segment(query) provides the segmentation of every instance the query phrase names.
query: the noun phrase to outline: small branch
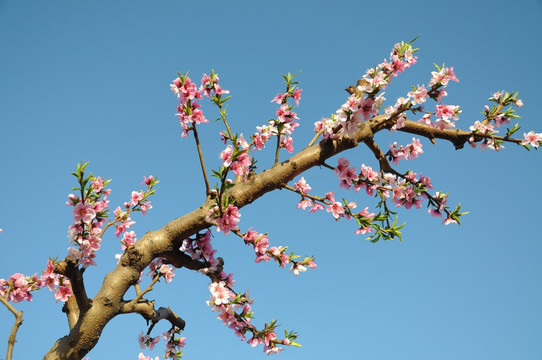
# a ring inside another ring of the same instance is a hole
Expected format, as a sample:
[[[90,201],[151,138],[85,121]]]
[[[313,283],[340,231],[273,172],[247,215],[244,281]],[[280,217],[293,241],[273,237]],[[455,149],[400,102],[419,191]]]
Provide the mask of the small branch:
[[[326,197],[319,197],[311,195],[306,193],[302,193],[287,185],[285,185],[284,188],[302,196],[313,200],[321,202],[327,205],[330,205],[330,203],[326,202]]]
[[[196,123],[194,123],[193,126],[193,132],[197,147],[198,154],[203,175],[206,188],[206,194],[209,195],[210,193],[210,188],[206,170],[200,144],[198,135],[196,127]]]
[[[368,139],[363,142],[367,145],[367,146],[373,153],[378,161],[379,161],[380,167],[381,172],[386,172],[390,173],[394,171],[393,170],[387,160],[385,155],[373,139]]]
[[[140,292],[141,294],[141,290],[139,284],[140,283],[136,283],[134,286],[135,292],[136,292],[136,296],[139,296]]]
[[[275,159],[274,164],[277,164],[279,161],[279,155],[280,145],[281,131],[279,131],[277,135],[277,143],[275,155]]]
[[[192,257],[183,252],[177,249],[181,246],[174,246],[174,250],[169,251],[165,253],[160,254],[160,256],[166,259],[168,264],[172,265],[176,268],[180,268],[184,267],[188,269],[197,271],[207,267],[206,263],[196,260],[192,259]]]
[[[497,106],[497,107],[493,113],[495,114],[499,114],[501,110],[502,110],[504,106],[503,104],[499,102]],[[494,120],[494,116],[487,116],[482,122],[483,125],[487,125],[493,118]]]
[[[153,290],[153,288],[152,288],[158,281],[160,277],[160,274],[157,274],[153,279],[152,281],[144,291],[138,293],[136,297],[136,298],[130,302],[137,303],[144,295]]]
[[[485,139],[502,140],[502,141],[520,144],[522,140],[487,134],[483,134],[475,132],[458,129],[444,129],[444,130],[433,128],[423,124],[408,120],[405,120],[405,126],[397,131],[399,131],[423,136],[430,139],[435,138],[443,139],[452,142],[457,150],[462,149],[471,136],[473,137],[475,142]]]
[[[8,338],[8,344],[6,354],[6,360],[11,360],[14,348],[16,341],[16,335],[20,326],[23,321],[23,312],[15,309],[11,303],[4,297],[0,296],[0,302],[4,304],[7,308],[15,317],[15,322],[13,326],[10,334]]]
[[[307,146],[307,148],[312,146],[318,139],[323,133],[324,131],[324,129],[322,129],[318,131],[313,138],[309,143]]]
[[[168,320],[172,326],[176,326],[182,330],[185,328],[185,321],[169,308],[161,307],[157,310],[154,309],[154,301],[149,301],[145,300],[132,304],[135,299],[123,304],[120,313],[122,314],[135,313],[139,314],[145,318],[146,320],[151,322],[153,326],[161,320]]]
[[[155,312],[154,307],[154,301],[142,300],[138,300],[134,299],[123,303],[119,312],[120,314],[124,314],[135,313],[142,315],[146,320],[150,320],[154,315]]]

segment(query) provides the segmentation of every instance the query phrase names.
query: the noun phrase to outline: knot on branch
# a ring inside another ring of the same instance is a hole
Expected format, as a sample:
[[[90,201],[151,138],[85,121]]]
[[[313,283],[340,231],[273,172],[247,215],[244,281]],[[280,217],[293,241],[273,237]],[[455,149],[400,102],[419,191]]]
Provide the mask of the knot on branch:
[[[121,266],[129,267],[133,267],[139,265],[142,259],[142,255],[139,250],[138,250],[133,246],[129,246],[126,250],[122,257],[121,256],[120,262]]]

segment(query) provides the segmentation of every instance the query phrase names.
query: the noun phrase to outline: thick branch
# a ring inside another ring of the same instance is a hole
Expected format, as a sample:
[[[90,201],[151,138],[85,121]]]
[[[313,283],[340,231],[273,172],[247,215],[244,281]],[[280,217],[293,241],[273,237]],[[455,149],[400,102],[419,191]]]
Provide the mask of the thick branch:
[[[87,296],[84,283],[82,271],[78,267],[73,261],[68,258],[55,264],[55,272],[65,276],[70,280],[70,285],[74,296],[69,298],[62,310],[67,314],[70,329],[72,329],[82,313],[86,312],[90,306],[90,301]]]

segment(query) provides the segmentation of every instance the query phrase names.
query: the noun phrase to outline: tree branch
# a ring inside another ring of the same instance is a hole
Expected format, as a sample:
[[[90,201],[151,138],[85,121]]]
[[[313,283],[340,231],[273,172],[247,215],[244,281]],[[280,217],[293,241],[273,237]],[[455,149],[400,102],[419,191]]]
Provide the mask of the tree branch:
[[[200,207],[181,217],[173,220],[157,231],[149,231],[123,254],[115,269],[107,274],[101,287],[88,310],[68,335],[58,340],[53,347],[45,356],[44,360],[79,360],[95,346],[103,329],[111,319],[125,310],[123,296],[131,286],[137,283],[140,274],[156,257],[165,257],[174,267],[184,267],[194,270],[205,268],[205,263],[193,260],[178,250],[183,240],[211,226],[206,217],[210,208],[217,204],[214,198],[208,197]],[[324,165],[326,160],[346,150],[356,147],[360,141],[371,145],[374,134],[390,125],[384,115],[379,115],[360,125],[359,129],[351,138],[327,139],[304,149],[289,159],[257,174],[251,174],[244,183],[235,183],[223,196],[235,199],[235,205],[239,208],[248,205],[265,194],[276,189],[281,189],[298,175],[313,167]],[[401,131],[417,134],[429,138],[441,138],[451,141],[459,150],[471,136],[482,138],[484,136],[461,130],[440,130],[407,120],[405,127]]]
[[[0,302],[4,304],[7,308],[15,317],[15,322],[8,338],[8,344],[6,354],[6,360],[11,360],[14,348],[16,341],[16,335],[20,326],[23,321],[23,312],[16,310],[10,302],[4,297],[0,296]]]
[[[198,135],[196,128],[196,124],[194,123],[192,127],[194,136],[196,142],[197,150],[204,179],[206,190],[206,194],[209,195],[210,193],[210,188],[206,170],[204,162],[203,154],[202,153]]]
[[[66,259],[55,264],[55,272],[65,276],[69,279],[73,295],[64,305],[63,310],[67,316],[70,329],[73,328],[80,317],[82,313],[86,312],[90,306],[90,301],[87,296],[84,283],[82,271],[78,267],[71,259],[67,258]]]
[[[169,308],[161,307],[157,310],[154,309],[155,301],[141,300],[139,302],[133,303],[133,300],[123,304],[120,312],[121,314],[136,313],[141,315],[149,322],[154,324],[164,319],[169,321],[173,327],[175,326],[182,330],[185,328],[185,321]]]

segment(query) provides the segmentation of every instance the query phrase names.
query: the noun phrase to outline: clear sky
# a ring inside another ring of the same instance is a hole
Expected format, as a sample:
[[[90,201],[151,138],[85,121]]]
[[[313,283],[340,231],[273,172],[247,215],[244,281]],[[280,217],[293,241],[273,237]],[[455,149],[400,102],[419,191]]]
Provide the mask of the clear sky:
[[[144,175],[156,174],[161,182],[147,217],[136,216],[134,229],[140,236],[198,207],[205,195],[192,138],[182,139],[175,115],[176,99],[168,86],[179,70],[197,78],[213,69],[220,74],[222,86],[231,91],[229,118],[234,130],[248,135],[275,115],[276,105],[269,101],[285,89],[280,74],[302,71],[298,79],[303,90],[294,145],[300,150],[313,135],[313,122],[334,112],[346,100],[345,88],[389,55],[394,43],[417,37],[419,63],[397,78],[385,94],[391,104],[414,85],[428,83],[434,63],[453,66],[460,82],[449,85],[447,102],[464,109],[457,126],[467,128],[479,119],[489,96],[497,90],[518,91],[526,106],[520,109],[522,130],[540,132],[542,1],[310,1],[91,1],[0,1],[0,229],[0,278],[19,272],[30,274],[43,271],[48,257],[65,257],[72,210],[64,205],[75,179],[69,174],[80,160],[90,161],[89,171],[112,179],[111,207],[128,200],[131,190],[139,190]],[[236,290],[251,289],[258,327],[276,317],[283,328],[298,330],[303,348],[286,348],[279,359],[524,359],[541,359],[542,309],[542,238],[540,234],[542,153],[510,145],[498,153],[467,148],[458,151],[442,140],[435,147],[423,139],[425,153],[416,161],[400,163],[400,170],[412,169],[431,177],[436,190],[450,192],[450,202],[469,212],[460,226],[444,226],[423,209],[400,212],[400,219],[407,222],[402,241],[371,244],[355,233],[355,223],[335,222],[328,213],[311,214],[295,209],[299,197],[284,191],[268,195],[242,210],[241,228],[268,232],[272,245],[287,245],[297,253],[315,256],[319,268],[295,277],[271,263],[255,264],[252,250],[235,237],[215,236],[214,245],[237,281]],[[252,349],[221,324],[206,305],[208,278],[180,269],[171,285],[161,284],[149,295],[161,306],[170,306],[186,320],[186,359],[264,359],[261,349]],[[26,314],[15,351],[15,359],[39,359],[67,329],[67,321],[48,289],[35,294],[34,302],[17,305]],[[137,359],[137,335],[146,328],[144,319],[130,314],[111,321],[90,359]],[[98,266],[85,272],[90,296],[99,288],[103,275],[113,267],[121,245],[113,234],[106,235],[97,258]],[[218,140],[219,124],[209,124],[201,131],[208,167],[217,169],[222,145]],[[312,188],[321,193],[339,188],[332,172],[316,170],[304,175]],[[0,307],[0,359],[4,355],[13,316]],[[346,156],[354,164],[378,165],[366,149],[356,149]],[[370,206],[375,199],[349,192],[349,199]],[[260,155],[260,164],[265,167],[273,156],[271,150]],[[394,140],[385,133],[376,140],[384,147]],[[147,355],[163,356],[163,346],[159,346]],[[217,111],[208,105],[204,110],[212,120]],[[399,136],[397,141],[406,145],[412,136]]]

